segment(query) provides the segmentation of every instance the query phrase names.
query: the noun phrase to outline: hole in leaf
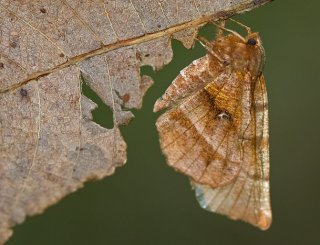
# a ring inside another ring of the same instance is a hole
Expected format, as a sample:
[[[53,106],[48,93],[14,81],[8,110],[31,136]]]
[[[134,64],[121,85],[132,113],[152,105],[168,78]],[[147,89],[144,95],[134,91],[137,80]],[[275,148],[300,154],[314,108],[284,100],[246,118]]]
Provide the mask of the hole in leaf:
[[[83,76],[81,76],[82,82],[82,92],[84,96],[85,96],[97,104],[97,107],[90,113],[92,113],[93,121],[105,128],[110,129],[114,127],[113,120],[113,113],[112,111],[102,100],[90,87],[86,82],[86,81]]]

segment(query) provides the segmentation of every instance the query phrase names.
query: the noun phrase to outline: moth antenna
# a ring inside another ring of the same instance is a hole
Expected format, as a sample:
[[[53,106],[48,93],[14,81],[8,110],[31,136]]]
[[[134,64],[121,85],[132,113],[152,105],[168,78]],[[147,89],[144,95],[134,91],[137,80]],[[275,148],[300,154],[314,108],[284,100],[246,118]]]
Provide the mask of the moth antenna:
[[[230,29],[224,28],[226,27],[221,26],[214,22],[212,22],[212,23],[222,30],[229,32],[234,35],[238,37],[244,42],[246,42],[245,38],[244,38],[237,32]]]
[[[222,63],[224,63],[224,60],[212,49],[212,45],[208,40],[201,36],[197,36],[196,38],[205,49],[216,58]]]
[[[242,23],[235,20],[231,18],[230,19],[231,21],[239,25],[247,30],[248,34],[251,34],[252,33],[251,28],[243,24]]]

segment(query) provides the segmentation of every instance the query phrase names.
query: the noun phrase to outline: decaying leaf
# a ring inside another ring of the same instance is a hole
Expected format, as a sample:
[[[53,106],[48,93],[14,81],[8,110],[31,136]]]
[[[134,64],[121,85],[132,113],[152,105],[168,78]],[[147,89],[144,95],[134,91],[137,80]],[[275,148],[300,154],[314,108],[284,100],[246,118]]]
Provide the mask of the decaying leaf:
[[[271,0],[247,0],[225,1],[218,0],[194,1],[183,0],[173,1],[128,0],[100,1],[18,1],[0,0],[0,185],[0,244],[4,243],[11,235],[11,227],[24,221],[26,216],[40,213],[47,207],[55,203],[67,194],[80,188],[88,179],[100,179],[113,173],[116,167],[126,163],[126,145],[119,130],[118,125],[128,123],[133,116],[129,109],[141,107],[142,97],[152,83],[151,77],[140,77],[139,68],[143,65],[149,65],[158,70],[173,59],[169,40],[173,37],[183,42],[186,47],[191,47],[198,27],[212,19],[225,18],[263,4]],[[88,84],[113,111],[114,128],[109,129],[104,128],[91,121],[91,111],[96,105],[81,93],[81,77],[85,78]]]

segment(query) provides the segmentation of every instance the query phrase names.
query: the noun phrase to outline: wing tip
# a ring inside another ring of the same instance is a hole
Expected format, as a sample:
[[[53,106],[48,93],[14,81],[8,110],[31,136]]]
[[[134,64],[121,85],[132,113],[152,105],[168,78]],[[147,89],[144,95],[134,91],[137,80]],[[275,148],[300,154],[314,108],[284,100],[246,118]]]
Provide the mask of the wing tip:
[[[272,219],[271,212],[267,211],[268,212],[263,212],[260,216],[258,221],[256,225],[262,230],[264,231],[269,229],[271,225],[272,221]]]
[[[193,188],[195,192],[196,198],[201,208],[211,212],[216,213],[227,216],[228,217],[233,220],[239,220],[250,224],[258,228],[263,231],[265,231],[269,229],[271,225],[272,221],[272,215],[271,210],[269,205],[264,207],[265,208],[260,209],[260,211],[257,210],[260,214],[257,218],[253,219],[251,215],[251,218],[247,217],[233,216],[227,213],[223,213],[219,212],[215,209],[214,210],[210,204],[210,200],[205,196],[205,192],[209,190],[210,192],[214,191],[211,188],[191,181],[192,185],[192,189]],[[256,212],[253,209],[252,212]]]

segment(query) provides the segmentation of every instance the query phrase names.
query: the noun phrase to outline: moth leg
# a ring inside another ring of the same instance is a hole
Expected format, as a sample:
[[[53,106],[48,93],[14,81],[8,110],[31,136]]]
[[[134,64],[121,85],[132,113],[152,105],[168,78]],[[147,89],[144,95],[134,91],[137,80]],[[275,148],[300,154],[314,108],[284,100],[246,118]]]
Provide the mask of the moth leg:
[[[221,62],[224,63],[224,60],[215,52],[214,51],[212,47],[212,44],[205,38],[201,36],[197,36],[196,38],[200,43],[207,51]]]
[[[218,23],[213,22],[211,22],[219,28],[219,29],[229,32],[238,37],[242,40],[244,41],[242,42],[246,42],[245,38],[243,37],[237,32],[230,29],[228,29],[223,26],[216,24]]]
[[[248,34],[251,34],[252,33],[251,28],[243,24],[242,23],[235,20],[231,18],[230,19],[231,21],[237,24],[246,29]]]
[[[216,38],[221,38],[223,35],[223,30],[219,28],[216,34]],[[219,26],[225,27],[225,20],[222,20],[218,22],[219,24]]]

